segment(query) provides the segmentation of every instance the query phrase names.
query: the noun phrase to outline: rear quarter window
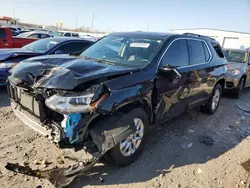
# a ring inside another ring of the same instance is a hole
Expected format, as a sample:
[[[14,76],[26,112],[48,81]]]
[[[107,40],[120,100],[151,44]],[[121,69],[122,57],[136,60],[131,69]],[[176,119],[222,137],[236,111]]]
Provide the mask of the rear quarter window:
[[[0,38],[3,38],[1,39],[6,38],[6,30],[4,29],[0,29]]]
[[[213,43],[211,43],[218,56],[221,58],[224,58],[225,57],[221,47],[218,43],[211,42]]]

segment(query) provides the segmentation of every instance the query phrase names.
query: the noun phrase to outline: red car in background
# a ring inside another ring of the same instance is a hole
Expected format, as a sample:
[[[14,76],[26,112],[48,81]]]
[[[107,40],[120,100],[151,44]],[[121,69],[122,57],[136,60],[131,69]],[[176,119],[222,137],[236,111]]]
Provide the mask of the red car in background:
[[[32,38],[23,38],[13,37],[12,33],[10,29],[6,27],[0,27],[0,48],[20,48],[38,39]]]

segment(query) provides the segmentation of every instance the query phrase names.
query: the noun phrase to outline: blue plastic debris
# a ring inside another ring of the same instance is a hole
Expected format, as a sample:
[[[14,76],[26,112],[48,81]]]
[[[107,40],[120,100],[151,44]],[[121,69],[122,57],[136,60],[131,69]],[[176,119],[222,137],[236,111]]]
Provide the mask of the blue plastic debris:
[[[75,129],[76,126],[80,123],[82,116],[82,115],[78,113],[79,114],[71,114],[63,116],[65,117],[61,124],[64,129],[65,134],[66,136],[69,140],[69,142],[73,144],[73,143],[77,143],[79,139],[78,138],[78,134],[76,130]]]

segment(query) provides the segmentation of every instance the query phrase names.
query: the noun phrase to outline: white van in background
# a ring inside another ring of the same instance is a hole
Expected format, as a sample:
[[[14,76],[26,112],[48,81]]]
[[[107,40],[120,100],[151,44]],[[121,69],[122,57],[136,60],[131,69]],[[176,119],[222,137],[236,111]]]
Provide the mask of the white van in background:
[[[68,31],[58,31],[54,33],[54,36],[69,37],[75,37],[79,38],[79,34],[74,32]]]

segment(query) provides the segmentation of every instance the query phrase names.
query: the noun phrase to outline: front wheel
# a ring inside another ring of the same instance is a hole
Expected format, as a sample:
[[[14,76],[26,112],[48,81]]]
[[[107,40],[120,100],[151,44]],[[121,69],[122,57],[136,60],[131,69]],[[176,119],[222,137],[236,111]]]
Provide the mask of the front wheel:
[[[125,166],[130,164],[137,159],[142,152],[144,146],[147,138],[148,129],[149,125],[149,121],[148,117],[146,113],[143,109],[139,108],[137,108],[132,110],[128,113],[126,114],[121,118],[129,118],[133,124],[132,126],[135,126],[135,132],[131,133],[128,137],[121,141],[118,145],[113,148],[107,153],[107,157],[114,161],[117,164],[121,166]]]
[[[210,97],[207,104],[201,106],[201,111],[206,113],[211,114],[215,113],[219,106],[221,97],[222,95],[222,88],[220,84],[217,84],[214,89],[211,96]]]

